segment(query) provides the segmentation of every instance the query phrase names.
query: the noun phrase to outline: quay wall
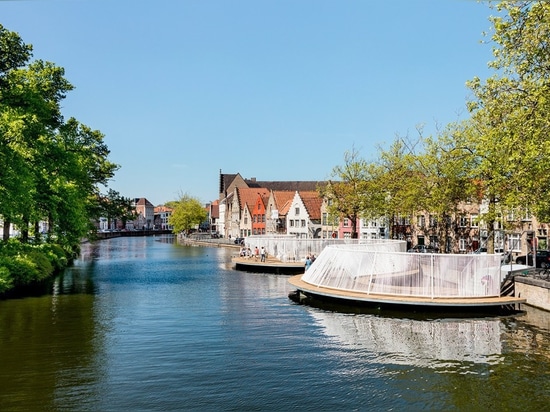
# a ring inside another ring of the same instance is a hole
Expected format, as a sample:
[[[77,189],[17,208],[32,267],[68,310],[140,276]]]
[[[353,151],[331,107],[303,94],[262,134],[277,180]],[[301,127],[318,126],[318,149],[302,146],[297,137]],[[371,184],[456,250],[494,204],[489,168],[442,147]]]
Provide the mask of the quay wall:
[[[515,284],[515,296],[527,299],[527,304],[550,312],[550,282],[548,281],[528,276],[515,276],[514,280]]]

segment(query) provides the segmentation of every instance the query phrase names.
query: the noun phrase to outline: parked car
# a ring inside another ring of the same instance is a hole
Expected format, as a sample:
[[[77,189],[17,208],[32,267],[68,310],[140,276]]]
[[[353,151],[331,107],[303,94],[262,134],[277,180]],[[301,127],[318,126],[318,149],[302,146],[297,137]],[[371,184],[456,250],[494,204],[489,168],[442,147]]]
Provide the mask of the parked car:
[[[536,268],[546,268],[550,267],[550,251],[546,250],[538,250],[536,253]],[[516,258],[515,262],[518,264],[528,265],[533,266],[533,255],[531,251],[528,255],[521,255]]]
[[[413,253],[439,253],[439,248],[428,245],[416,245],[408,250],[408,252]]]
[[[504,252],[502,248],[495,248],[493,253],[501,256],[501,264],[506,264],[510,263],[511,259],[511,255],[510,252],[506,253]],[[488,253],[487,248],[485,247],[480,247],[480,248],[470,253],[477,254],[482,254],[484,255]]]
[[[244,238],[240,237],[236,237],[238,238],[235,238],[234,243],[238,245],[244,245]]]

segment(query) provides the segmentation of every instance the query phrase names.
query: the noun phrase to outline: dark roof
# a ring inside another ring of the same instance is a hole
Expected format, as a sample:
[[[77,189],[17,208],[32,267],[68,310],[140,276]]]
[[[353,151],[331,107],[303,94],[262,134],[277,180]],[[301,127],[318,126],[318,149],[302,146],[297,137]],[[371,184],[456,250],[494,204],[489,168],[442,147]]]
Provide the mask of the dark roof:
[[[220,172],[220,182],[219,193],[224,193],[233,181],[238,175],[239,174],[224,174]]]
[[[270,190],[279,191],[315,191],[320,186],[325,186],[327,182],[321,181],[261,181],[245,179],[245,181],[250,188],[266,188]]]

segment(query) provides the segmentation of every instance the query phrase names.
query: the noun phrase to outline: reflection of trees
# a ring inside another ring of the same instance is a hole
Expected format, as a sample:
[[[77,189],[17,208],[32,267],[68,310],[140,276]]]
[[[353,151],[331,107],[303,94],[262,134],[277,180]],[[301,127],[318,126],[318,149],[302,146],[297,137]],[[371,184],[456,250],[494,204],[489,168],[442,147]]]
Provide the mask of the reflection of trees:
[[[94,319],[93,306],[94,296],[87,294],[83,294],[76,297],[48,296],[0,302],[0,380],[0,409],[9,410],[15,407],[19,410],[56,410],[56,391],[60,388],[72,388],[71,391],[78,391],[78,387],[94,387],[89,380],[98,375],[91,372],[98,367],[95,363],[97,344],[95,340],[97,329]],[[67,399],[63,399],[62,406],[72,409],[69,394]],[[74,409],[78,409],[79,405],[73,405]]]

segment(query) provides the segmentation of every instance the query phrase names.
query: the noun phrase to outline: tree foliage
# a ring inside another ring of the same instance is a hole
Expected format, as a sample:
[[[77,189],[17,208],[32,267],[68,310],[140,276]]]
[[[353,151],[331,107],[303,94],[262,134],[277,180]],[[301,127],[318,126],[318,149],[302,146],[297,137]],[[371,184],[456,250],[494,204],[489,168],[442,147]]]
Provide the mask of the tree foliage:
[[[492,77],[483,82],[477,77],[467,83],[476,97],[468,105],[471,114],[470,137],[466,144],[477,160],[477,173],[487,195],[505,209],[529,209],[542,221],[550,221],[550,204],[546,195],[550,182],[550,67],[550,3],[543,1],[504,1],[495,6],[498,14],[491,18],[493,25],[492,39],[494,59],[490,65],[496,72]]]
[[[108,160],[109,151],[100,132],[83,125],[73,118],[65,121],[61,112],[61,102],[74,87],[64,78],[64,69],[52,63],[39,60],[31,61],[32,47],[24,43],[18,34],[9,31],[0,25],[0,160],[2,166],[0,173],[0,216],[4,222],[4,241],[8,239],[10,222],[20,229],[22,242],[29,240],[29,232],[39,238],[38,221],[48,221],[48,239],[69,245],[77,244],[88,232],[93,211],[98,209],[97,204],[99,192],[98,185],[105,185],[119,167]]]
[[[355,148],[350,151],[346,152],[344,156],[344,165],[334,167],[332,174],[333,180],[330,180],[327,185],[319,189],[321,195],[329,200],[329,215],[347,218],[350,220],[352,229],[352,238],[358,238],[357,230],[359,218],[366,202],[367,188],[368,183],[367,164],[365,160],[360,157],[358,152]]]
[[[493,228],[496,220],[509,211],[524,215],[526,211],[532,212],[540,221],[550,222],[550,203],[547,193],[550,181],[550,66],[550,3],[545,1],[504,1],[491,6],[497,13],[489,19],[493,27],[488,37],[493,46],[494,60],[488,64],[496,73],[484,81],[477,77],[466,83],[474,95],[467,105],[471,117],[462,122],[450,124],[434,136],[423,137],[421,129],[417,140],[396,138],[388,149],[382,150],[376,163],[368,164],[356,161],[356,155],[345,158],[344,166],[333,169],[341,178],[334,195],[342,216],[359,214],[384,215],[394,220],[398,216],[410,217],[414,212],[423,211],[434,214],[442,224],[440,238],[444,239],[448,230],[447,223],[460,204],[473,200],[487,204],[483,218],[489,229]],[[365,192],[367,200],[358,200]]]
[[[199,200],[186,194],[183,194],[176,204],[171,204],[174,209],[169,219],[169,224],[173,226],[173,233],[179,233],[183,232],[187,233],[194,228],[207,219],[208,214],[204,206],[200,202]]]
[[[100,208],[97,214],[107,218],[109,227],[111,227],[111,222],[114,220],[121,220],[124,227],[127,221],[133,219],[135,216],[135,208],[132,199],[124,197],[118,192],[110,188],[105,196],[100,196],[99,203]]]
[[[9,228],[13,223],[20,232],[20,247],[1,247],[0,252],[0,292],[9,287],[49,276],[54,268],[58,268],[63,259],[49,259],[52,250],[28,245],[31,249],[23,247],[34,236],[33,243],[42,242],[39,222],[48,222],[47,242],[60,244],[68,252],[78,247],[81,239],[89,233],[91,220],[99,211],[99,185],[106,185],[118,167],[108,160],[109,151],[103,140],[103,135],[72,118],[65,122],[62,113],[62,101],[74,87],[65,77],[64,69],[50,62],[39,60],[32,61],[32,46],[25,44],[18,34],[0,26],[0,218],[3,222],[4,229],[2,246],[10,245]]]

